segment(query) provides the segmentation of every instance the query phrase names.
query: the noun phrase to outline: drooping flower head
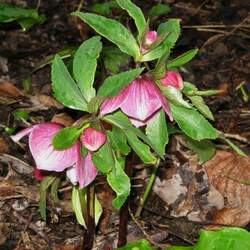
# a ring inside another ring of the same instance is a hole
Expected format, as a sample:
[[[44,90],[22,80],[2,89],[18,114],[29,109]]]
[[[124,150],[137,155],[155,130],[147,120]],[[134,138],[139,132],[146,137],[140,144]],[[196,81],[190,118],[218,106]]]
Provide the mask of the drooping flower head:
[[[100,111],[100,115],[104,115],[112,112],[120,108],[130,119],[133,124],[138,127],[143,125],[162,107],[172,121],[172,118],[168,102],[166,100],[162,95],[159,89],[155,84],[153,80],[146,76],[143,76],[138,78],[133,81],[118,94],[118,96],[105,100],[101,106]]]

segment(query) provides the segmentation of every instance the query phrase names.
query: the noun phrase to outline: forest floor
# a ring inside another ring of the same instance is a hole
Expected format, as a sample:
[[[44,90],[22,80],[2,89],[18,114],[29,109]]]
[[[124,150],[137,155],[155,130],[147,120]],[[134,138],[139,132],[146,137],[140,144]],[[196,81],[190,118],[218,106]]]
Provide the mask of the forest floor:
[[[65,108],[53,99],[51,91],[50,66],[45,66],[33,73],[34,69],[43,62],[46,57],[62,50],[76,47],[84,40],[92,35],[92,31],[69,14],[78,8],[79,0],[57,0],[53,1],[42,0],[39,7],[40,12],[46,15],[47,19],[44,24],[34,26],[24,33],[16,23],[0,24],[0,250],[42,249],[67,250],[80,249],[84,228],[78,225],[71,208],[71,187],[65,179],[59,189],[59,195],[62,200],[56,207],[48,200],[48,216],[46,224],[41,218],[38,210],[39,194],[39,186],[33,175],[34,164],[25,141],[17,145],[12,142],[8,133],[13,128],[19,130],[30,124],[53,120],[71,123],[80,115]],[[250,186],[219,176],[224,171],[238,180],[250,180],[250,166],[248,157],[244,158],[238,156],[221,142],[216,142],[217,152],[214,158],[204,165],[206,170],[200,166],[196,156],[187,148],[183,138],[176,136],[168,147],[167,160],[160,167],[155,184],[139,220],[130,216],[128,225],[127,240],[131,241],[146,238],[160,248],[171,245],[191,245],[195,243],[202,228],[215,228],[221,225],[238,226],[249,229],[250,214],[249,199]],[[195,47],[199,48],[199,55],[184,68],[182,74],[186,80],[195,84],[202,90],[211,88],[223,90],[222,94],[205,99],[215,116],[214,126],[223,132],[249,156],[250,150],[250,107],[248,98],[250,94],[250,4],[248,0],[194,0],[184,1],[166,0],[172,9],[170,13],[154,20],[151,29],[157,27],[160,22],[169,18],[181,18],[182,35],[173,53],[176,56]],[[113,249],[116,243],[119,226],[119,212],[113,209],[111,203],[113,195],[102,176],[97,176],[96,189],[105,210],[96,232],[94,249]],[[129,202],[130,214],[134,212],[151,170],[139,165],[135,168],[132,180],[133,188]],[[36,8],[37,0],[7,0],[3,2],[16,4],[25,7]],[[14,119],[13,112],[19,110],[29,112],[29,120]],[[185,195],[178,185],[173,184],[174,177],[178,176],[187,182]],[[152,5],[160,1],[136,1],[146,13]],[[164,189],[171,193],[176,192],[174,197],[168,197]],[[31,75],[31,81],[23,81]],[[87,9],[92,1],[87,1]]]

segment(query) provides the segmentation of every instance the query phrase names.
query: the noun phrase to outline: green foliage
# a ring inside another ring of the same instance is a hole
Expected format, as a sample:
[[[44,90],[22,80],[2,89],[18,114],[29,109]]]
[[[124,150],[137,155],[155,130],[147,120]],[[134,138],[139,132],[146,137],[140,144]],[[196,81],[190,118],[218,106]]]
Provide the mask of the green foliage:
[[[174,120],[175,120],[180,128],[183,132],[194,140],[198,140],[199,141],[205,139],[215,139],[219,136],[215,128],[197,111],[194,108],[188,109],[184,107],[178,106],[171,103],[171,109]]]
[[[42,24],[46,19],[45,15],[39,15],[38,11],[34,9],[27,9],[11,5],[0,3],[0,23],[6,23],[16,21],[18,22],[24,31],[27,30],[35,24]]]
[[[106,97],[110,97],[115,96],[125,87],[132,81],[141,74],[144,69],[145,68],[137,68],[135,69],[117,74],[118,75],[111,76],[105,79],[105,80],[101,86],[98,91],[98,95],[101,96]]]
[[[188,137],[185,138],[187,138],[188,146],[191,149],[198,155],[199,159],[199,164],[202,164],[211,159],[214,155],[216,151],[215,145],[209,140],[205,140],[197,141],[192,139]]]
[[[75,82],[70,75],[68,71],[68,70],[60,57],[61,56],[56,55],[53,61],[52,66],[52,86],[54,93],[55,98],[60,102],[67,107],[74,109],[85,111],[87,111],[87,103],[80,90]]]
[[[171,12],[171,9],[169,5],[167,4],[157,4],[153,6],[150,10],[148,14],[149,17],[153,19],[153,18],[158,17],[162,15],[163,15],[167,14]]]
[[[151,121],[147,124],[146,131],[147,136],[152,143],[162,155],[165,155],[165,147],[167,144],[169,139],[168,137],[168,133],[165,115],[165,114],[162,109]]]
[[[128,243],[126,246],[119,248],[115,249],[118,250],[154,250],[156,249],[152,247],[152,246],[148,241],[143,239],[144,240],[140,240],[135,242]]]
[[[127,66],[128,65],[130,60],[130,56],[122,52],[119,48],[112,46],[104,46],[102,52],[102,56],[106,70],[114,74],[116,74],[120,72],[122,68]]]
[[[187,63],[193,59],[196,55],[198,53],[198,49],[194,49],[190,50],[181,55],[167,63],[167,68],[169,69],[179,67]]]
[[[97,13],[102,15],[107,16],[111,14],[112,10],[112,9],[117,8],[119,8],[119,6],[116,1],[110,1],[102,3],[97,3],[92,6],[91,9],[92,10]]]
[[[73,146],[76,142],[80,136],[83,130],[75,127],[67,127],[65,128],[64,128],[53,137],[53,139],[52,143],[55,149],[58,150],[64,150],[69,148]]]
[[[20,119],[26,121],[30,120],[30,116],[28,112],[20,110],[19,110],[12,112],[12,114],[15,120]]]
[[[161,44],[144,55],[142,56],[141,61],[149,61],[154,60],[159,58],[166,53],[166,51],[171,50],[174,46],[179,37],[181,32],[180,25],[180,20],[178,19],[171,19],[166,22],[159,25],[157,32],[159,36],[163,35],[167,37],[164,40]]]
[[[120,23],[118,21],[101,16],[94,14],[88,13],[74,12],[73,15],[80,17],[80,18],[95,30],[95,31],[103,36],[115,44],[125,53],[132,56],[137,60],[140,56],[140,51],[137,43],[130,31]]]
[[[102,48],[101,37],[97,36],[94,36],[86,41],[82,43],[82,44],[77,50],[74,57],[73,64],[73,71],[75,79],[78,85],[82,95],[83,95],[86,101],[89,102],[95,95],[95,90],[93,86],[97,64],[97,58],[98,58]]]
[[[132,17],[135,22],[138,32],[138,40],[139,42],[142,40],[144,32],[145,32],[147,25],[145,18],[140,8],[134,4],[134,3],[129,0],[116,0],[120,7],[128,12],[128,14]]]
[[[200,96],[193,95],[189,95],[190,91],[196,91],[198,90],[196,86],[190,83],[186,82],[184,82],[184,87],[183,92],[191,101],[194,106],[207,118],[211,120],[215,120],[214,119],[213,115],[209,108],[205,103],[202,97]]]
[[[212,250],[210,249],[217,250],[246,250],[250,249],[250,233],[243,229],[239,228],[225,228],[218,231],[202,231],[198,242],[195,246],[191,247],[172,247],[165,249],[168,250]]]
[[[117,209],[120,209],[121,207],[127,199],[130,193],[131,184],[130,183],[130,179],[126,174],[123,169],[120,163],[116,158],[115,160],[115,164],[112,168],[112,169],[107,175],[107,180],[109,184],[115,192],[117,196],[112,202],[113,206]]]

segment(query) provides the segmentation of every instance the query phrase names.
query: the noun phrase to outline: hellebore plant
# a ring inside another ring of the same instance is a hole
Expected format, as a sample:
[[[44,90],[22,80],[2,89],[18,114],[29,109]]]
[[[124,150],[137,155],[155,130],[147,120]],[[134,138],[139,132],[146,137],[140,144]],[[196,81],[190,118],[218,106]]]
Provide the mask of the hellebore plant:
[[[213,115],[201,97],[208,92],[199,91],[195,85],[184,81],[178,69],[192,59],[197,53],[197,49],[190,50],[176,58],[170,58],[170,53],[178,39],[180,34],[180,20],[172,19],[160,24],[157,31],[150,31],[149,27],[141,10],[129,0],[117,0],[118,5],[129,14],[134,21],[138,32],[136,37],[123,25],[115,20],[91,13],[76,12],[71,14],[78,17],[95,30],[100,36],[95,36],[83,42],[74,55],[71,75],[60,56],[56,55],[52,64],[52,85],[55,98],[65,106],[83,113],[82,117],[69,128],[52,122],[34,125],[20,132],[11,138],[16,142],[24,136],[29,136],[29,147],[36,164],[36,170],[46,170],[46,178],[40,173],[35,174],[41,181],[41,195],[40,210],[45,220],[46,191],[49,187],[55,191],[61,178],[64,174],[73,185],[72,198],[72,203],[78,222],[89,229],[91,225],[89,217],[96,221],[100,217],[101,209],[97,198],[93,199],[94,195],[94,181],[97,174],[105,175],[108,183],[117,195],[112,204],[116,209],[120,209],[126,201],[130,193],[131,186],[130,179],[125,170],[127,154],[134,152],[144,164],[155,166],[145,193],[136,213],[139,216],[154,181],[155,174],[160,161],[164,159],[166,153],[165,149],[168,142],[170,134],[179,133],[185,135],[188,141],[195,143],[194,151],[204,150],[204,144],[219,137],[217,130],[209,123],[207,119],[213,120]],[[94,84],[97,67],[98,59],[102,51],[107,51],[106,47],[102,45],[101,36],[115,45],[119,48],[120,52],[115,48],[109,51],[108,57],[119,61],[125,54],[131,63],[127,65],[128,70],[111,75],[108,69],[104,80],[98,79],[98,85]],[[54,191],[55,202],[59,202],[58,198]],[[203,153],[203,162],[213,155],[205,158]],[[54,174],[59,171],[62,175]],[[135,66],[129,69],[130,64]]]

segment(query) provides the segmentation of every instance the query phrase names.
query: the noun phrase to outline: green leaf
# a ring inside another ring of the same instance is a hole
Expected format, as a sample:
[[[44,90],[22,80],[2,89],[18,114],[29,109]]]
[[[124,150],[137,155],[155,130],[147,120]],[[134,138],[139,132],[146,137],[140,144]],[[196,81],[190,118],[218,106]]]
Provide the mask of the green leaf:
[[[247,230],[239,228],[233,227],[227,227],[229,228],[224,228],[218,231],[208,231],[202,230],[200,236],[200,237],[196,245],[191,247],[181,247],[175,246],[167,248],[166,250],[221,250],[249,250],[250,248],[250,234]]]
[[[145,68],[139,68],[124,72],[123,72],[119,74],[106,78],[102,85],[101,86],[98,91],[98,95],[100,96],[107,97],[115,96],[125,87],[132,81],[141,74],[144,69]]]
[[[155,250],[148,241],[143,239],[144,240],[140,240],[135,242],[131,242],[129,243],[125,246],[120,248],[116,248],[115,250]]]
[[[130,121],[126,115],[119,111],[113,114],[109,115],[107,115],[101,119],[116,126],[124,131],[125,134],[127,130],[128,131],[129,131],[136,135],[138,137],[148,145],[163,159],[164,159],[164,155],[161,154],[157,149],[151,142],[147,136],[138,128],[136,128],[132,125]]]
[[[140,57],[140,50],[137,43],[135,39],[128,29],[125,27],[120,23],[118,21],[101,16],[94,14],[88,13],[74,12],[73,15],[80,17],[83,21],[93,28],[96,32],[100,34],[115,44],[125,53],[132,56],[136,59]]]
[[[115,161],[115,165],[112,169],[107,175],[107,180],[112,189],[114,190],[117,196],[113,201],[112,203],[113,205],[116,209],[120,209],[121,207],[125,202],[130,193],[131,186],[130,181],[130,179],[126,174],[120,164],[116,159]]]
[[[120,7],[128,12],[129,15],[134,19],[138,32],[138,40],[139,42],[142,40],[144,32],[146,28],[147,24],[144,16],[140,8],[132,2],[129,0],[116,0]]]
[[[169,139],[168,137],[168,133],[165,115],[165,114],[162,110],[156,114],[154,118],[148,122],[146,129],[146,132],[147,136],[152,143],[162,155],[165,155],[165,147],[167,144]]]
[[[123,131],[119,128],[115,126],[113,126],[112,131],[108,131],[108,136],[110,140],[112,147],[114,150],[125,155],[127,155],[129,154],[131,150],[127,143],[127,139]]]
[[[87,229],[86,222],[87,208],[86,193],[86,189],[80,189],[77,187],[73,186],[72,193],[72,197],[71,201],[72,203],[72,207],[75,213],[76,218],[79,224],[85,227],[85,229]]]
[[[55,149],[58,150],[64,150],[69,148],[73,146],[76,142],[80,136],[82,132],[82,130],[78,128],[74,127],[68,127],[64,128],[53,137],[53,139],[52,143]]]
[[[40,193],[39,206],[39,211],[42,218],[42,219],[46,221],[46,196],[47,190],[52,184],[56,179],[58,177],[52,176],[47,176],[41,181],[40,186],[39,195]]]
[[[98,170],[103,173],[107,173],[111,171],[112,168],[115,164],[114,157],[114,153],[112,152],[112,148],[109,146],[107,141],[98,151],[93,154],[93,161]]]
[[[35,9],[27,9],[11,5],[5,4],[1,4],[0,2],[0,23],[6,23],[16,21],[18,22],[24,31],[25,31],[31,27],[35,24],[42,24],[46,19],[45,15],[39,15],[38,11]]]
[[[197,141],[192,139],[188,137],[187,137],[188,147],[196,153],[198,153],[197,154],[199,158],[199,164],[202,164],[211,159],[214,155],[216,151],[215,145],[209,140],[205,140]]]
[[[166,86],[161,86],[160,88],[162,93],[167,99],[169,101],[174,104],[187,108],[191,108],[188,102],[184,100],[182,94],[179,90],[174,87],[170,86],[164,87]]]
[[[12,112],[12,114],[15,120],[20,119],[26,121],[30,120],[30,116],[28,112],[20,110],[19,110]]]
[[[185,64],[190,61],[195,57],[198,52],[198,49],[194,49],[190,50],[181,55],[167,63],[167,68],[169,69],[179,67]]]
[[[107,16],[111,13],[113,8],[119,8],[118,3],[117,5],[116,1],[107,1],[109,2],[101,3],[97,3],[92,6],[91,10],[92,10],[97,13],[102,15]]]
[[[94,36],[86,41],[82,43],[82,44],[78,49],[75,54],[73,62],[73,71],[75,79],[80,89],[82,94],[88,103],[95,95],[95,90],[93,86],[97,64],[97,59],[102,49],[102,44],[100,40],[102,38],[99,36]]]
[[[106,70],[114,74],[116,74],[120,72],[121,70],[121,68],[126,67],[129,63],[130,60],[130,56],[122,52],[119,48],[112,46],[104,46],[102,52],[102,56]]]
[[[52,86],[54,93],[55,98],[64,105],[70,108],[78,110],[86,111],[87,109],[87,105],[86,101],[82,95],[77,85],[70,75],[60,56],[56,55],[53,61],[52,66]]]
[[[207,118],[211,120],[215,120],[214,119],[213,115],[209,108],[205,103],[202,97],[198,96],[191,96],[186,94],[191,91],[195,91],[198,90],[196,86],[190,83],[186,82],[184,82],[184,87],[183,92],[191,101],[194,106]]]
[[[215,139],[219,136],[216,130],[199,112],[192,108],[190,109],[175,105],[172,103],[170,104],[172,113],[174,119],[177,123],[178,125],[184,133],[193,139],[199,141],[205,139]]]
[[[152,18],[158,17],[159,16],[167,14],[171,12],[171,9],[169,5],[167,4],[156,4],[158,5],[154,5],[149,11],[148,16]]]
[[[181,30],[180,25],[180,20],[178,19],[170,19],[170,20],[164,23],[160,24],[160,25],[157,31],[158,35],[161,35],[168,34],[163,42],[157,47],[149,51],[149,52],[142,56],[141,61],[149,61],[154,60],[161,57],[168,49],[170,53],[170,51],[174,46],[180,35]]]
[[[238,155],[245,157],[247,157],[247,155],[235,144],[233,142],[227,138],[224,138],[226,137],[220,135],[220,139],[221,139],[227,143]]]
[[[61,180],[59,179],[61,178],[56,177],[56,178],[53,182],[51,186],[51,196],[52,200],[54,203],[55,204],[59,202],[58,192],[58,188]]]
[[[145,164],[155,164],[157,159],[156,158],[150,151],[150,150],[149,146],[148,146],[139,140],[136,134],[131,131],[126,131],[125,134],[127,138],[129,144],[135,152]]]

